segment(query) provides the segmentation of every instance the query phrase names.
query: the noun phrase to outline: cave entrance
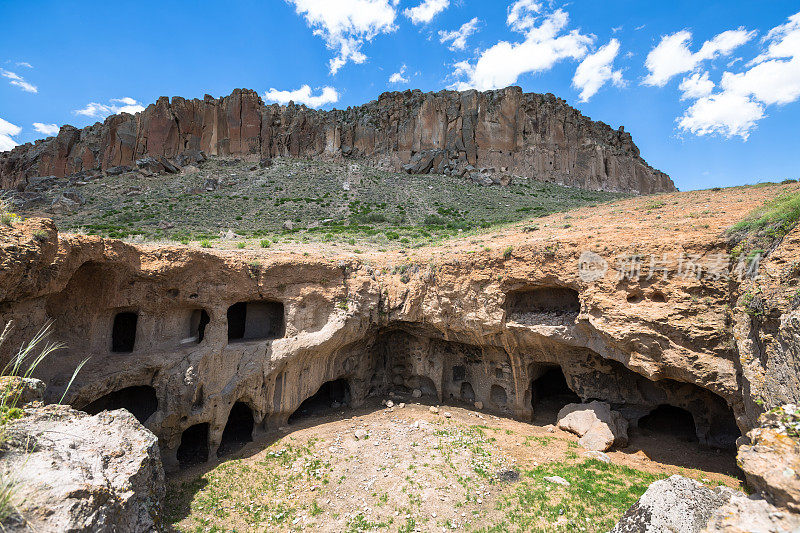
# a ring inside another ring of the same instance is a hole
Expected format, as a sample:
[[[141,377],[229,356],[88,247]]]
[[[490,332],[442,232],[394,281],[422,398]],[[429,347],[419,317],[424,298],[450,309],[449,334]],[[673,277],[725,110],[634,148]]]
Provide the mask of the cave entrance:
[[[198,344],[204,340],[206,327],[210,322],[210,317],[205,309],[196,309],[192,311],[189,322],[189,339],[195,339]]]
[[[535,324],[540,322],[544,315],[553,315],[573,317],[579,313],[580,309],[579,293],[573,289],[562,287],[537,287],[510,292],[506,298],[506,311],[509,319],[526,324]]]
[[[266,301],[256,302],[239,302],[230,306],[227,312],[228,326],[228,342],[252,340],[269,340],[283,337],[285,331],[284,308],[282,302]]]
[[[254,425],[254,420],[251,408],[246,403],[240,402],[236,402],[231,409],[217,452],[217,456],[221,457],[239,450],[246,444],[253,441],[252,436]]]
[[[507,392],[505,388],[497,384],[493,384],[490,389],[490,400],[492,404],[496,407],[505,407],[507,403],[508,399]]]
[[[474,404],[476,396],[473,388],[469,382],[464,381],[461,385],[460,392],[460,398],[461,400],[470,404]]]
[[[420,398],[436,401],[438,400],[438,390],[433,380],[426,376],[417,375],[413,375],[407,379],[407,384],[413,393],[414,390],[419,390],[421,394]]]
[[[85,406],[82,410],[92,415],[98,414],[99,412],[120,409],[124,408],[131,412],[140,423],[144,424],[149,418],[158,408],[158,401],[155,389],[150,386],[130,386],[107,394],[97,399]]]
[[[697,442],[698,440],[694,419],[690,412],[684,409],[667,404],[663,404],[655,408],[647,415],[641,418],[638,423],[638,427],[645,435],[650,434],[671,435],[688,442]]]
[[[346,379],[342,378],[324,383],[314,395],[306,399],[294,412],[288,419],[288,423],[290,424],[307,417],[320,415],[330,410],[343,406],[349,405],[351,397],[350,386]]]
[[[136,333],[138,318],[138,313],[130,311],[126,311],[117,313],[114,318],[112,329],[112,346],[111,351],[117,353],[129,353],[133,352],[136,338]]]
[[[209,423],[202,423],[191,426],[183,432],[176,456],[181,468],[186,468],[195,465],[207,462],[209,457],[209,447],[208,443],[209,431]]]
[[[560,409],[571,403],[580,403],[582,399],[569,387],[562,369],[558,366],[548,367],[538,378],[531,381],[531,405],[534,415],[534,420],[546,423],[553,423]]]

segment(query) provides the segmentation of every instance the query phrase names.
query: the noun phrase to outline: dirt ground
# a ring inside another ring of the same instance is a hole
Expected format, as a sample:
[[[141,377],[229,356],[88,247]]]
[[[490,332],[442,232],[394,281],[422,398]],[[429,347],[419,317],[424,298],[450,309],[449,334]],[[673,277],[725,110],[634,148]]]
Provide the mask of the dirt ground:
[[[389,409],[377,403],[358,410],[339,409],[322,416],[308,417],[272,433],[261,435],[224,461],[184,470],[169,478],[167,520],[181,531],[452,531],[606,531],[654,480],[678,473],[714,486],[720,484],[741,488],[733,453],[709,449],[676,436],[632,430],[629,447],[607,453],[610,465],[588,457],[577,443],[578,437],[547,424],[547,418],[555,419],[555,409],[540,415],[532,424],[457,407],[404,403],[399,402]],[[569,487],[543,480],[550,474],[573,480]]]

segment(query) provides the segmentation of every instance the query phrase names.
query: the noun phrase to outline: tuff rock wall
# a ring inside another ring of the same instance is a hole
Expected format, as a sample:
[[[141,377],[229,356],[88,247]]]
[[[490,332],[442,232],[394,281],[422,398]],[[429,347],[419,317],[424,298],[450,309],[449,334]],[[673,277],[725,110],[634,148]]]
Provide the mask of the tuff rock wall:
[[[482,171],[495,176],[500,184],[517,175],[581,188],[645,194],[676,190],[669,176],[649,166],[642,158],[629,133],[589,119],[552,94],[523,93],[519,86],[499,90],[425,93],[415,91],[383,93],[377,101],[344,110],[320,111],[297,105],[265,105],[255,91],[236,89],[231,95],[215,99],[207,94],[203,100],[162,97],[135,116],[122,113],[80,130],[67,125],[54,137],[20,146],[0,154],[0,188],[24,187],[29,178],[53,175],[60,177],[80,172],[96,172],[119,166],[134,166],[136,159],[146,156],[174,158],[184,153],[200,150],[212,155],[230,155],[356,158],[384,168],[419,173],[465,175]]]
[[[633,423],[659,405],[670,404],[691,412],[701,443],[731,447],[737,435],[754,427],[760,411],[753,398],[774,402],[772,389],[748,380],[734,337],[735,314],[729,308],[739,289],[731,280],[677,276],[677,264],[667,267],[669,276],[635,280],[618,279],[612,271],[592,282],[580,278],[578,267],[585,236],[580,231],[562,231],[557,240],[523,233],[504,237],[515,241],[512,254],[498,251],[477,256],[457,246],[442,255],[412,259],[392,253],[364,260],[352,256],[330,257],[273,252],[213,251],[183,247],[137,246],[96,237],[59,235],[50,221],[33,219],[0,231],[0,322],[14,321],[15,329],[5,348],[17,346],[49,321],[53,321],[53,339],[66,345],[38,374],[48,385],[48,401],[58,400],[80,360],[90,357],[66,397],[78,409],[131,386],[152,393],[131,399],[131,411],[153,404],[141,417],[158,438],[166,468],[177,467],[177,451],[187,429],[201,425],[207,450],[216,451],[233,404],[242,402],[251,410],[257,431],[285,425],[291,414],[326,382],[341,379],[348,383],[355,406],[395,391],[418,389],[436,402],[479,401],[488,411],[529,420],[535,410],[534,381],[549,369],[560,368],[571,390],[581,398],[608,401]],[[231,306],[239,302],[270,302],[282,310],[279,328],[267,328],[270,337],[230,339]],[[677,234],[664,243],[642,233],[637,253],[660,253],[676,245],[689,254],[708,259],[726,249],[726,242],[700,227],[699,234]],[[112,344],[115,317],[121,313],[136,314],[135,345],[131,352],[115,353]],[[629,239],[612,238],[589,228],[594,243],[611,256],[631,250]],[[202,309],[208,317],[200,340],[196,317]],[[796,397],[797,389],[789,384],[774,395]]]

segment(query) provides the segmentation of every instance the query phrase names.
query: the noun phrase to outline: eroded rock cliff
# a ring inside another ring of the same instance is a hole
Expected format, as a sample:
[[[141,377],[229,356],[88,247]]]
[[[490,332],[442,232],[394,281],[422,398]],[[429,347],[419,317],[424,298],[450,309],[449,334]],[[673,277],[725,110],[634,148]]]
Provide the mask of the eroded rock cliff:
[[[344,110],[320,111],[296,105],[265,105],[255,91],[238,89],[224,98],[187,99],[162,97],[138,115],[119,114],[81,130],[65,125],[56,137],[21,146],[0,154],[0,189],[24,186],[29,178],[52,175],[59,176],[130,166],[144,156],[177,158],[201,151],[211,155],[232,155],[355,158],[386,168],[417,173],[436,173],[463,176],[482,172],[498,183],[505,183],[515,175],[587,189],[647,193],[676,190],[669,177],[645,163],[629,133],[589,119],[552,94],[523,93],[519,86],[499,90],[425,93],[417,90],[382,94],[377,101]]]
[[[540,219],[537,232],[517,227],[486,235],[486,249],[467,239],[413,251],[357,253],[286,250],[211,250],[182,246],[133,245],[92,236],[59,235],[51,222],[35,219],[0,229],[0,322],[15,321],[11,347],[32,336],[46,320],[54,320],[54,337],[68,346],[39,373],[53,399],[59,399],[76,364],[91,355],[66,398],[73,406],[93,412],[125,406],[158,436],[166,467],[207,460],[214,451],[224,450],[224,430],[234,413],[256,431],[283,426],[304,401],[326,386],[354,405],[395,390],[415,391],[437,402],[480,402],[488,411],[529,420],[545,390],[541,378],[562,375],[565,389],[585,401],[595,398],[608,403],[634,425],[666,404],[687,416],[699,441],[711,446],[732,447],[735,439],[758,424],[742,364],[770,366],[770,351],[759,363],[740,356],[734,334],[734,316],[741,283],[733,272],[719,272],[719,260],[729,249],[722,230],[788,186],[663,195],[658,206],[644,197]],[[785,390],[763,390],[762,401],[770,408],[795,388],[788,382]],[[797,230],[783,241],[791,247]]]

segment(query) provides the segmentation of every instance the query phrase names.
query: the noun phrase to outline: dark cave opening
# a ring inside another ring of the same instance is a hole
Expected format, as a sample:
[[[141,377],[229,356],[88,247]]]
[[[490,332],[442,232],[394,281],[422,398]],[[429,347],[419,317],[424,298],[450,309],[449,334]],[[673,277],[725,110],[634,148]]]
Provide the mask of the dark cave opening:
[[[253,440],[252,435],[254,427],[254,420],[252,410],[246,403],[240,402],[236,402],[231,409],[217,452],[217,458],[237,451]]]
[[[425,398],[433,400],[438,400],[438,391],[436,385],[433,380],[426,376],[418,375],[412,375],[407,380],[408,387],[412,390],[419,390],[421,394],[420,398]]]
[[[304,401],[301,404],[288,419],[288,423],[291,424],[307,417],[319,415],[336,408],[349,405],[351,398],[350,386],[346,379],[341,378],[336,380],[325,382],[315,394]]]
[[[565,376],[561,367],[552,367],[547,370],[539,377],[532,382],[531,389],[531,401],[534,408],[542,401],[548,401],[560,403],[563,405],[570,403],[580,403],[582,399],[568,386]]]
[[[117,353],[132,353],[135,344],[138,315],[136,312],[127,311],[117,313],[114,318],[112,329],[112,346],[111,351]]]
[[[209,434],[209,423],[202,423],[191,426],[182,433],[180,445],[177,450],[176,457],[181,468],[184,468],[207,462],[209,457],[209,446],[208,442]]]
[[[460,399],[471,404],[475,402],[475,393],[473,388],[469,382],[464,381],[461,385],[460,392]]]
[[[508,397],[506,389],[496,384],[493,384],[490,389],[490,400],[494,405],[498,407],[502,407],[506,405],[508,400]]]
[[[227,312],[228,328],[228,341],[263,340],[269,340],[283,337],[285,331],[284,308],[282,302],[266,301],[256,302],[239,302],[230,306]]]
[[[675,436],[684,441],[695,442],[698,440],[694,418],[690,412],[681,408],[666,404],[662,404],[657,407],[638,421],[638,427],[646,434],[665,434]]]
[[[190,319],[190,326],[189,337],[195,339],[198,344],[204,340],[206,327],[210,322],[210,317],[205,309],[196,309],[192,311]]]
[[[506,310],[511,315],[522,315],[528,313],[556,313],[577,314],[580,310],[580,303],[578,291],[564,287],[536,287],[538,288],[525,289],[508,293],[506,301]]]
[[[130,386],[107,394],[93,401],[84,407],[82,410],[90,414],[94,415],[106,410],[126,409],[133,414],[140,423],[144,424],[149,418],[158,408],[158,401],[155,389],[150,386]]]
[[[539,423],[549,424],[554,423],[561,408],[571,403],[581,403],[581,398],[569,387],[562,369],[558,366],[548,367],[543,374],[531,382],[531,406],[533,410],[533,420]]]

